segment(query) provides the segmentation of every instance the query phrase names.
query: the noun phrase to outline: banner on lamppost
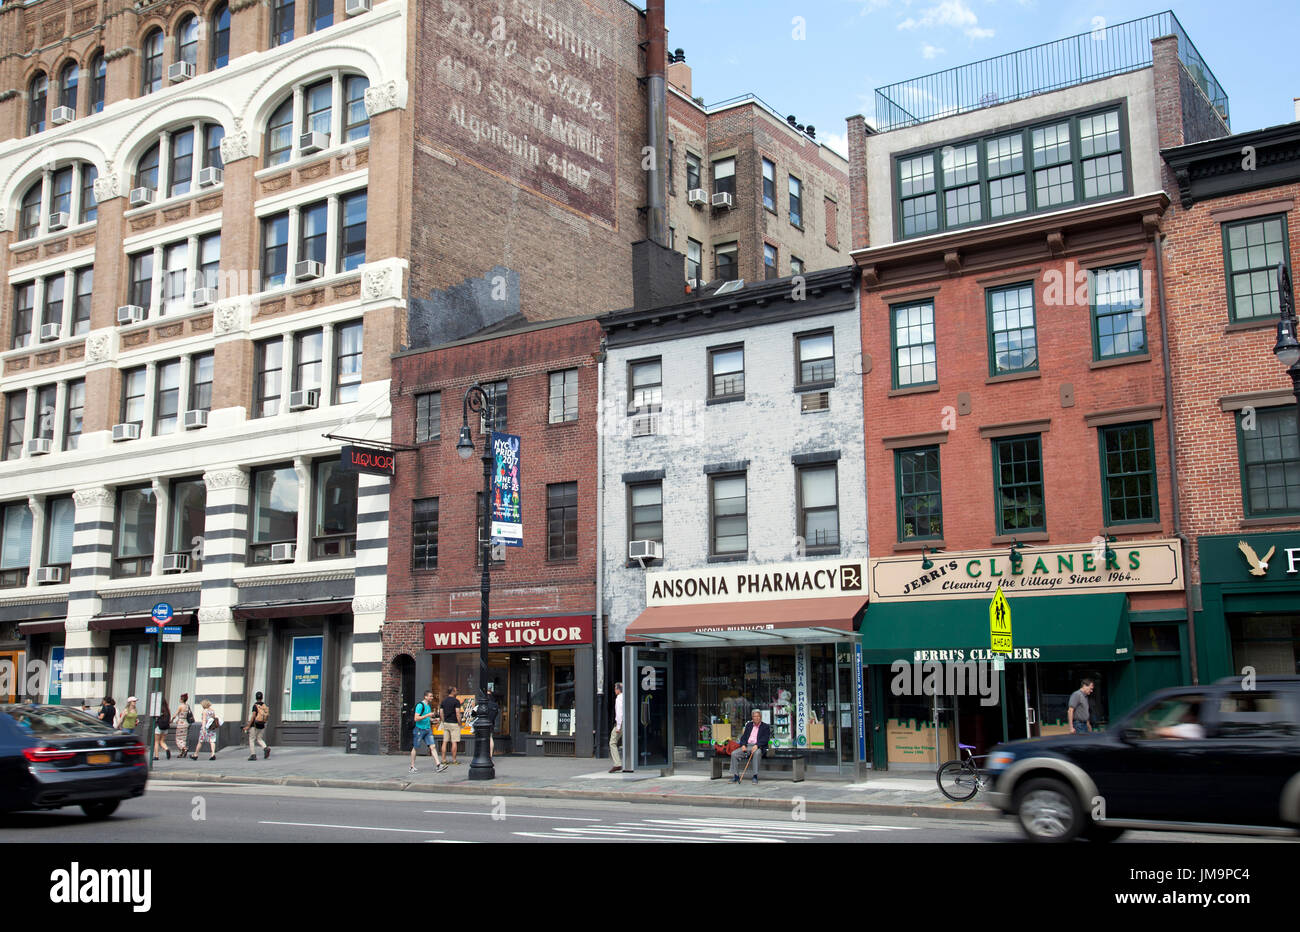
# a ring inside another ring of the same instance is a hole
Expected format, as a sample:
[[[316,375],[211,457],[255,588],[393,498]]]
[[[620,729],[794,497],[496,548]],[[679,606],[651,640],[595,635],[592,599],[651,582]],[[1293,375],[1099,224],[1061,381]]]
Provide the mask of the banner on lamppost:
[[[493,465],[490,537],[493,543],[501,543],[508,546],[523,547],[520,491],[520,436],[493,431],[490,437],[493,460]]]

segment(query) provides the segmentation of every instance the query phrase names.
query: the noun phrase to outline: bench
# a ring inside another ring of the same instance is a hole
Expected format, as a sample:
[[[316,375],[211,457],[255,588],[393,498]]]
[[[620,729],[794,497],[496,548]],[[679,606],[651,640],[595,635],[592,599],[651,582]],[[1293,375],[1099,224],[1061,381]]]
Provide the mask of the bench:
[[[803,753],[794,749],[770,749],[759,762],[749,764],[750,768],[745,775],[745,779],[752,777],[756,763],[760,766],[760,776],[764,778],[771,776],[790,774],[793,782],[801,782],[805,781],[806,759]],[[729,778],[730,756],[715,755],[711,760],[711,779]]]

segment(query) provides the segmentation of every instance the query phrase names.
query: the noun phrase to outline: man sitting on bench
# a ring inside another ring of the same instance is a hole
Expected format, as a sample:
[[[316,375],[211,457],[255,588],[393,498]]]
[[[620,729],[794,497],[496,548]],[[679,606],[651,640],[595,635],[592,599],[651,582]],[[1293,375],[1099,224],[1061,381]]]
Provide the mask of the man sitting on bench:
[[[761,712],[757,709],[753,709],[751,721],[746,725],[741,738],[741,747],[731,753],[731,783],[740,783],[742,767],[747,768],[752,764],[753,768],[752,782],[757,784],[759,763],[766,751],[771,737],[771,726],[761,721]]]

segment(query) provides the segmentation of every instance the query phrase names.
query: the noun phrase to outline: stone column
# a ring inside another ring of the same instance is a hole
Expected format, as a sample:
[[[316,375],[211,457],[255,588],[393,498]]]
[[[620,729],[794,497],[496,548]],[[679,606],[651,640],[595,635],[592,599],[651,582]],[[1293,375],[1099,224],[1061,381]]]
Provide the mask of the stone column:
[[[234,620],[232,610],[238,599],[238,591],[234,584],[233,574],[244,565],[247,535],[250,479],[246,471],[237,467],[205,472],[206,506],[203,550],[197,669],[195,700],[210,699],[226,726],[221,731],[222,744],[238,741],[244,699],[247,643],[244,623]]]
[[[378,753],[383,658],[382,627],[386,612],[388,517],[391,479],[386,476],[361,473],[358,478],[357,532],[355,582],[353,604],[353,631],[351,728],[356,728],[359,753]]]
[[[115,493],[107,487],[94,487],[74,492],[75,515],[73,556],[66,623],[65,662],[62,693],[64,704],[93,704],[104,696],[107,684],[109,633],[89,631],[89,621],[100,610],[101,602],[98,590],[111,577],[111,566]]]

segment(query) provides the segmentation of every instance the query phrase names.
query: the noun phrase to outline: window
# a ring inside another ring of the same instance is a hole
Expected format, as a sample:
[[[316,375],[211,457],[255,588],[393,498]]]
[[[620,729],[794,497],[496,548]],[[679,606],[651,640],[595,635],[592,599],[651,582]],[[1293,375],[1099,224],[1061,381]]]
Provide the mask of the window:
[[[156,507],[156,497],[150,485],[118,489],[117,497],[113,573],[114,577],[137,577],[149,575],[152,571],[155,537]]]
[[[942,170],[944,186],[944,201],[946,225],[951,228],[979,221],[982,217],[980,197],[978,144],[971,144],[947,149],[943,155]]]
[[[1107,112],[1079,118],[1079,134],[1084,198],[1089,199],[1110,194],[1122,193],[1124,189],[1124,174],[1118,111]]]
[[[42,191],[42,182],[38,180],[31,186],[23,197],[20,210],[19,231],[19,239],[23,240],[35,237],[39,233],[43,223],[41,207]]]
[[[199,410],[210,411],[212,406],[212,396],[214,369],[214,355],[212,351],[194,356],[191,363],[191,380],[188,399],[188,410]]]
[[[775,185],[775,164],[767,159],[762,159],[762,192],[763,204],[765,208],[774,212],[776,211]]]
[[[172,434],[177,430],[179,414],[181,373],[181,361],[177,359],[157,364],[155,376],[156,385],[154,435]]]
[[[715,277],[727,281],[737,280],[738,276],[738,243],[730,242],[715,247]]]
[[[507,430],[508,384],[507,379],[494,382],[486,383],[482,386],[486,392],[490,401],[492,415],[487,424],[488,429],[503,432]]]
[[[833,331],[825,331],[816,333],[796,335],[797,387],[825,387],[829,384],[833,384],[835,378],[834,339]]]
[[[1288,231],[1285,214],[1223,224],[1223,236],[1228,302],[1232,319],[1240,321],[1279,315],[1276,267],[1284,261],[1289,269]]]
[[[745,386],[743,345],[709,350],[710,383],[709,398],[714,400],[743,398]]]
[[[130,257],[130,269],[129,304],[144,308],[146,318],[152,314],[153,251],[139,254]]]
[[[253,502],[251,514],[252,527],[248,561],[254,564],[269,562],[271,554],[271,545],[275,543],[296,543],[297,537],[299,494],[297,472],[291,465],[254,470],[251,480]]]
[[[327,258],[326,246],[328,222],[328,203],[323,201],[300,208],[299,216],[300,241],[297,261],[315,261],[324,266]]]
[[[25,240],[49,232],[49,214],[63,213],[68,215],[63,223],[70,224],[79,217],[82,223],[96,219],[93,186],[98,171],[90,163],[76,162],[49,174],[49,205],[44,204],[44,180],[38,179],[28,187],[21,200],[18,222],[18,240]]]
[[[369,86],[368,79],[360,75],[335,74],[302,87],[299,93],[290,92],[272,114],[267,123],[265,165],[283,164],[300,153],[296,149],[295,125],[300,133],[317,132],[323,134],[326,147],[368,138],[370,121],[365,108],[365,93]],[[341,111],[336,117],[334,110],[336,83]],[[301,102],[295,111],[296,100]]]
[[[674,173],[675,161],[674,163],[675,143],[673,138],[669,137],[668,142],[667,167],[668,195],[676,195],[676,190]],[[671,237],[670,235],[670,249],[671,247]]]
[[[268,122],[267,136],[266,165],[271,166],[289,161],[293,144],[293,96],[284,101],[273,113]]]
[[[73,188],[73,170],[70,166],[53,173],[51,181],[51,212],[56,213],[70,214]]]
[[[163,50],[164,45],[163,34],[160,29],[155,29],[146,36],[142,48],[141,94],[146,95],[160,90],[162,85],[163,69]]]
[[[935,192],[935,170],[933,153],[898,160],[898,189],[900,193],[900,214],[904,236],[917,235],[938,229],[937,196]]]
[[[572,560],[577,558],[577,482],[553,484],[547,485],[547,518],[548,560]]]
[[[32,79],[29,85],[28,106],[28,120],[27,135],[32,135],[42,132],[46,127],[46,116],[48,92],[48,76],[43,72],[38,72]]]
[[[121,373],[122,383],[122,393],[119,411],[120,417],[119,423],[135,423],[143,428],[147,404],[146,387],[146,367],[141,366],[136,368],[125,370]]]
[[[358,473],[344,469],[336,457],[315,463],[314,490],[314,517],[312,551],[312,559],[348,557],[354,555],[356,540]]]
[[[211,15],[210,66],[213,70],[226,66],[229,60],[231,16],[229,6],[225,3],[221,3]]]
[[[283,341],[279,338],[273,338],[255,343],[256,368],[255,417],[273,416],[278,413],[282,391],[281,375],[282,371]]]
[[[220,279],[221,233],[215,233],[200,238],[198,263],[194,283],[196,287],[215,289],[219,289]]]
[[[662,376],[661,359],[653,359],[629,363],[629,396],[628,415],[660,412],[662,405]]]
[[[45,298],[41,318],[42,326],[49,324],[61,324],[63,317],[65,286],[65,276],[61,274],[44,280],[44,294]]]
[[[295,0],[271,0],[271,46],[276,47],[292,41],[294,37]]]
[[[578,368],[549,373],[550,390],[549,399],[549,423],[554,424],[578,420]]]
[[[1100,433],[1105,525],[1154,522],[1158,520],[1155,456],[1152,426],[1148,423],[1100,428]]]
[[[438,552],[439,498],[431,498],[414,500],[412,504],[412,571],[437,570]]]
[[[893,348],[894,356],[893,367],[894,389],[937,382],[936,352],[934,326],[934,301],[927,301],[891,306]]]
[[[11,348],[19,348],[29,346],[32,341],[35,287],[35,283],[29,282],[24,284],[14,286],[14,306],[13,327],[11,339]]]
[[[1024,137],[1022,131],[1008,135],[989,139],[985,145],[985,164],[988,181],[989,214],[991,218],[998,218],[1022,213],[1028,209],[1024,153]]]
[[[169,507],[170,511],[166,552],[191,554],[194,559],[189,568],[191,572],[201,569],[202,543],[205,530],[206,508],[206,487],[202,478],[176,479],[171,483]]]
[[[37,389],[36,396],[34,431],[35,438],[53,441],[55,433],[55,420],[57,389],[56,385],[51,384]]]
[[[338,264],[340,271],[351,271],[366,261],[367,192],[363,190],[343,197],[340,201],[340,253]]]
[[[90,88],[90,113],[96,113],[102,112],[105,99],[106,73],[106,63],[102,52],[97,52],[92,59],[89,71],[91,83]]]
[[[1033,282],[988,289],[986,294],[989,334],[989,374],[993,376],[1016,372],[1037,370],[1038,365],[1036,347]]]
[[[476,495],[475,554],[475,566],[482,566],[482,547],[476,542],[481,538],[484,518],[483,493],[479,491]],[[505,562],[503,556],[491,558],[490,564],[501,564]]]
[[[181,20],[176,29],[176,61],[188,63],[197,69],[198,43],[199,37],[199,22],[196,16],[190,15]]]
[[[415,442],[420,443],[427,442],[440,437],[441,405],[441,392],[421,393],[415,397],[416,409]]]
[[[334,0],[311,0],[311,31],[318,31],[333,25],[333,13]]]
[[[315,330],[296,334],[294,338],[294,370],[292,384],[292,391],[317,390],[322,389],[323,363],[323,330]]]
[[[804,539],[806,550],[810,552],[820,549],[839,549],[838,522],[837,467],[833,465],[800,467],[798,471],[798,490],[799,534]]]
[[[348,142],[366,138],[369,134],[368,115],[365,106],[365,93],[369,86],[368,77],[352,75],[344,78],[344,112],[343,141]]]
[[[156,143],[145,151],[137,163],[134,187],[139,188],[146,188],[153,191],[157,191],[159,182],[160,150],[160,145]]]
[[[79,223],[85,223],[94,222],[97,218],[97,200],[94,186],[97,179],[97,168],[93,165],[87,163],[82,165],[81,200]]]
[[[993,445],[998,534],[1003,535],[1026,531],[1045,531],[1044,493],[1040,436],[1036,435],[993,440]]]
[[[941,539],[943,535],[939,446],[895,450],[895,467],[898,525],[898,538],[899,542],[917,539]]]
[[[724,193],[735,194],[735,158],[719,159],[713,163],[714,193]]]
[[[83,335],[89,332],[90,327],[91,305],[93,286],[93,267],[87,267],[74,271],[74,283],[75,293],[73,302],[72,323],[72,336]]]
[[[43,565],[65,567],[64,580],[68,578],[67,570],[72,562],[75,521],[75,504],[71,495],[62,497],[51,498],[46,500],[46,523],[44,541],[45,550]]]
[[[167,245],[163,250],[163,315],[180,313],[190,306],[187,284],[189,276],[189,245],[187,241]]]
[[[264,289],[285,285],[287,273],[289,217],[288,212],[262,219],[262,276]]]
[[[686,275],[687,279],[699,282],[703,280],[702,271],[702,243],[688,237],[686,257]]]
[[[802,183],[800,179],[790,174],[788,183],[789,187],[789,220],[792,225],[802,228]]]
[[[359,320],[336,326],[335,339],[336,354],[334,403],[338,404],[358,401],[362,372],[363,344],[363,322]],[[504,429],[504,387],[502,393],[502,425],[499,429]]]
[[[764,276],[765,280],[779,278],[778,259],[778,252],[776,247],[768,243],[764,243],[763,251],[764,253]]]
[[[1253,424],[1245,420],[1246,415],[1238,414],[1238,437],[1244,511],[1246,517],[1260,517],[1300,513],[1300,446],[1297,442],[1296,407],[1291,406],[1259,409],[1254,412]]]
[[[791,256],[790,261],[792,275],[802,275],[804,272],[804,263],[802,259],[795,256]]]
[[[686,187],[688,191],[701,188],[701,157],[688,151],[685,156],[686,176]]]
[[[319,132],[328,137],[331,131],[332,103],[332,81],[326,80],[305,88],[303,98],[305,112],[302,124],[302,132]]]
[[[1,513],[4,525],[0,530],[0,588],[26,587],[29,572],[31,544],[32,514],[27,502],[5,504]]]
[[[221,143],[224,138],[224,127],[218,124],[208,124],[203,127],[204,139],[204,166],[219,169],[224,169],[224,162],[221,152]]]
[[[713,476],[710,480],[711,520],[711,554],[716,555],[743,554],[747,552],[747,529],[746,476],[742,474]]]
[[[1148,352],[1140,268],[1137,264],[1130,266],[1089,270],[1089,288],[1092,316],[1094,360],[1098,360]]]
[[[1031,136],[1033,161],[1035,166],[1034,177],[1035,200],[1039,206],[1052,206],[1073,201],[1075,197],[1073,166],[1071,161],[1070,122],[1066,121],[1032,130]]]
[[[83,431],[83,422],[85,402],[85,383],[84,379],[68,382],[65,419],[64,442],[64,450],[78,450],[80,437]]]
[[[168,197],[172,197],[189,193],[193,174],[194,138],[193,130],[184,130],[172,134],[170,141],[170,155]]]
[[[630,485],[628,489],[629,501],[629,540],[651,540],[663,543],[662,482],[649,483]]]
[[[59,87],[59,105],[71,109],[75,115],[78,105],[78,86],[80,69],[76,62],[68,61],[60,72]]]

